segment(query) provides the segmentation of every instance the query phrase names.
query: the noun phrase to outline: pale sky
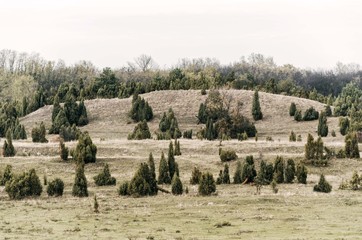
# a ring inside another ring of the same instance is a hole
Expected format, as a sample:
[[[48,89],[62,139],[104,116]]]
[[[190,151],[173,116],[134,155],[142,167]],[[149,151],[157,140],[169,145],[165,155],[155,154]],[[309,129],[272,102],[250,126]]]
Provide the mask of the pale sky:
[[[203,0],[0,0],[0,49],[11,49],[21,52],[38,53],[47,60],[64,59],[68,65],[81,60],[90,60],[98,67],[120,67],[142,54],[150,55],[161,67],[174,65],[182,58],[193,58],[206,57],[215,58],[225,64],[239,60],[241,56],[247,56],[252,53],[258,53],[273,57],[276,63],[280,65],[290,63],[299,67],[332,68],[337,62],[362,64],[362,1],[353,0]]]

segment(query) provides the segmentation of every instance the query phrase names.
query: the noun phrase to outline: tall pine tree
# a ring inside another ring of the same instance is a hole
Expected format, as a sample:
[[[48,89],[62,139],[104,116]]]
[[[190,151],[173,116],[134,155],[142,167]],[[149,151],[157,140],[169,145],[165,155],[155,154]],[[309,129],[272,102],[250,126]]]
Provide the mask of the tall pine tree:
[[[254,94],[252,106],[252,114],[253,118],[255,121],[260,120],[263,118],[263,114],[262,114],[259,100],[259,96],[258,91],[255,91]]]

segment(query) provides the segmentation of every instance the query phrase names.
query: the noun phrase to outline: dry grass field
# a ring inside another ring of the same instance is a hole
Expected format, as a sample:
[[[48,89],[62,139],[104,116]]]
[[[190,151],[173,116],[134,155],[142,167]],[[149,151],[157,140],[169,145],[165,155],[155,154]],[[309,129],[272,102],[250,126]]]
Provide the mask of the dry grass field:
[[[10,163],[16,173],[35,168],[41,180],[46,174],[48,181],[58,177],[62,178],[65,183],[64,196],[59,198],[48,197],[44,187],[41,197],[15,201],[10,200],[3,187],[0,187],[0,239],[201,239],[362,239],[362,197],[362,193],[337,189],[342,180],[351,178],[353,170],[362,171],[362,162],[358,160],[344,159],[332,159],[328,167],[316,167],[308,166],[309,173],[306,185],[300,184],[280,184],[278,193],[274,194],[269,186],[263,186],[260,195],[256,195],[256,187],[251,185],[217,185],[217,194],[209,197],[197,196],[197,186],[188,185],[192,169],[196,165],[203,171],[211,171],[215,178],[223,167],[218,155],[219,141],[208,141],[180,139],[182,155],[176,157],[180,170],[180,176],[183,184],[189,188],[189,195],[176,196],[160,193],[154,197],[137,198],[121,197],[117,194],[119,183],[131,179],[139,163],[147,161],[149,152],[154,154],[157,170],[162,150],[167,153],[169,141],[146,140],[138,141],[130,141],[126,139],[135,126],[126,116],[130,108],[131,99],[95,99],[86,102],[90,123],[81,129],[88,131],[98,148],[97,163],[87,165],[85,169],[90,196],[86,198],[72,198],[71,191],[75,173],[75,165],[70,162],[62,162],[58,155],[58,138],[53,135],[47,136],[50,141],[45,144],[33,144],[31,139],[13,142],[18,154],[11,158],[0,157],[0,172]],[[222,147],[235,149],[241,161],[248,155],[253,155],[258,169],[260,160],[273,161],[276,156],[292,157],[298,161],[303,158],[304,150],[307,134],[311,133],[316,136],[317,121],[296,123],[288,114],[290,103],[295,102],[299,108],[304,110],[313,105],[318,111],[324,109],[322,104],[309,100],[259,92],[264,119],[256,123],[259,139],[256,143],[254,139],[241,142],[234,140],[222,142]],[[197,124],[196,117],[200,103],[207,97],[201,95],[199,91],[160,91],[142,95],[153,107],[155,118],[149,125],[152,133],[156,130],[162,113],[172,107],[178,119],[181,131],[193,128],[194,134],[201,126]],[[46,106],[20,120],[30,134],[31,128],[43,120],[49,128],[52,106]],[[234,105],[238,99],[243,102],[243,113],[251,119],[251,103],[253,92],[238,90],[224,90],[225,93],[232,97]],[[93,177],[100,172],[105,163],[109,164],[111,173],[117,180],[117,186],[105,187],[98,187],[94,184]],[[338,133],[338,118],[328,118],[329,130],[337,131],[337,137],[328,136],[323,140],[326,145],[336,149],[343,148],[345,139]],[[330,194],[316,193],[312,190],[322,172],[334,188]],[[302,142],[288,142],[290,130],[302,135]],[[100,213],[93,213],[93,197],[95,193],[98,199]],[[236,161],[230,163],[230,172],[231,178],[236,168]],[[71,148],[76,147],[76,142],[65,143]],[[265,141],[266,136],[271,136],[274,141]],[[168,190],[171,186],[162,186]]]

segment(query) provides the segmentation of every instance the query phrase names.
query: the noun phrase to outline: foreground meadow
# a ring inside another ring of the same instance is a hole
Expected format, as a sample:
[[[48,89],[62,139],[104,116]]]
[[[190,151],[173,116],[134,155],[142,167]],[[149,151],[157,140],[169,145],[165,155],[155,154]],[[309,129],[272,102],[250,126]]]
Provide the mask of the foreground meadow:
[[[146,140],[134,141],[97,138],[93,140],[99,149],[97,163],[87,165],[85,169],[90,194],[89,198],[77,198],[70,195],[75,173],[75,165],[71,162],[62,162],[57,153],[58,143],[34,144],[27,140],[14,142],[19,155],[12,158],[0,158],[0,169],[3,170],[6,164],[12,164],[15,173],[35,167],[40,178],[46,174],[48,181],[58,177],[65,181],[65,191],[63,197],[56,198],[48,197],[44,187],[41,197],[15,201],[10,200],[3,187],[0,188],[0,232],[1,239],[131,239],[242,239],[355,239],[362,238],[362,231],[360,227],[362,196],[360,192],[337,190],[342,180],[350,178],[353,170],[362,170],[362,162],[357,160],[331,160],[330,165],[324,168],[308,167],[309,173],[306,185],[300,184],[280,184],[278,193],[274,194],[269,186],[263,186],[260,195],[256,195],[256,187],[251,185],[217,185],[217,194],[209,197],[197,196],[197,186],[188,185],[193,166],[198,166],[201,171],[211,171],[215,178],[223,166],[218,156],[219,141],[181,140],[182,155],[175,158],[180,166],[180,176],[184,186],[189,188],[189,193],[179,196],[161,193],[154,197],[136,198],[118,196],[117,190],[120,182],[131,179],[139,163],[147,161],[148,153],[153,152],[157,170],[162,150],[166,153],[169,141]],[[253,154],[258,168],[260,160],[273,161],[276,155],[289,156],[299,159],[303,157],[304,142],[291,143],[282,139],[272,142],[248,140],[243,142],[233,141],[222,141],[223,147],[235,149],[241,161],[249,154]],[[105,163],[109,164],[111,173],[117,180],[117,186],[97,187],[92,178],[101,171]],[[330,194],[316,193],[312,190],[322,171],[334,188]],[[93,197],[96,193],[100,212],[94,214]],[[338,147],[343,143],[330,138],[326,145]],[[230,163],[230,176],[235,171],[236,161]],[[76,142],[66,143],[71,148],[75,146]],[[167,190],[171,187],[164,185]]]

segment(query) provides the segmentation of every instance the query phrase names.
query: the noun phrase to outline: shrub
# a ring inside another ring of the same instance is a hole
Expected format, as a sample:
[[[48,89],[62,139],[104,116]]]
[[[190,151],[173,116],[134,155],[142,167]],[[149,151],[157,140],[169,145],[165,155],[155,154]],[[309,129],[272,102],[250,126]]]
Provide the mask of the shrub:
[[[7,165],[5,168],[3,175],[0,178],[0,186],[5,186],[7,182],[11,181],[13,177],[12,167],[11,165]]]
[[[73,183],[72,195],[78,197],[88,197],[87,182],[87,180],[84,173],[84,168],[82,165],[78,165],[76,169],[76,174],[74,184]]]
[[[48,196],[56,196],[54,197],[62,196],[63,194],[64,187],[64,183],[61,179],[57,178],[52,181],[50,181],[47,187],[47,192]]]
[[[254,182],[254,179],[257,175],[257,173],[255,169],[253,157],[252,155],[248,156],[247,156],[244,163],[242,173],[242,182],[249,183]]]
[[[272,137],[271,136],[267,136],[266,139],[266,141],[273,142],[274,141]]]
[[[332,130],[331,135],[332,137],[336,137],[336,134],[334,130]]]
[[[171,190],[172,194],[177,195],[182,195],[183,191],[183,187],[182,183],[180,179],[177,175],[176,173],[175,173],[172,179],[171,186],[172,192]]]
[[[195,166],[192,172],[192,175],[190,179],[190,184],[195,185],[195,184],[199,184],[200,182],[201,176],[202,174],[200,170],[196,167]]]
[[[187,130],[183,132],[183,138],[190,139],[192,139],[192,131],[193,133],[192,128],[191,130]]]
[[[297,141],[300,142],[302,141],[302,139],[301,135],[298,135],[297,137]]]
[[[60,141],[60,156],[63,161],[67,161],[68,160],[69,150],[65,145],[62,139]]]
[[[272,190],[275,194],[278,193],[277,182],[274,178],[272,182],[271,181],[271,186]]]
[[[11,200],[12,199],[22,199],[29,196],[40,196],[42,192],[42,188],[40,180],[36,173],[34,169],[32,169],[28,172],[24,172],[23,174],[13,177],[10,182],[9,180],[6,184],[5,190],[8,194]]]
[[[36,127],[32,129],[32,141],[35,142],[46,143],[49,141],[45,138],[46,132],[45,126],[43,122],[42,121],[39,127],[40,128],[36,128]]]
[[[301,110],[296,110],[294,116],[294,120],[300,122],[298,121],[302,121],[302,115]]]
[[[210,195],[214,192],[216,191],[216,185],[212,174],[208,172],[202,174],[200,182],[198,191],[200,195],[207,196],[205,195]]]
[[[96,195],[94,195],[94,203],[93,208],[94,206],[94,211],[95,213],[99,213],[99,206]]]
[[[284,179],[285,183],[292,183],[294,179],[296,170],[295,168],[295,164],[293,159],[288,159],[287,162],[285,170],[285,177]]]
[[[289,136],[289,141],[291,142],[295,142],[296,140],[296,135],[292,130]]]
[[[120,186],[118,191],[119,195],[124,196],[130,195],[128,191],[129,186],[129,182],[128,181],[124,181],[126,182],[123,182]]]
[[[292,102],[289,109],[289,114],[290,116],[294,116],[297,109],[296,106],[297,105],[293,102]]]
[[[151,134],[148,126],[146,120],[142,120],[144,121],[138,123],[135,127],[133,132],[127,136],[129,140],[135,139],[136,140],[149,139],[151,138]]]
[[[327,117],[331,117],[332,116],[332,112],[331,107],[330,105],[326,105],[325,108],[325,113]]]
[[[221,149],[221,151],[219,155],[220,155],[220,158],[222,162],[225,162],[237,159],[238,156],[237,156],[235,151],[230,149],[225,149],[227,150]]]
[[[331,192],[332,188],[332,187],[326,180],[323,174],[321,174],[320,179],[318,184],[314,186],[313,190],[317,192],[322,192],[327,193]]]
[[[305,112],[303,116],[303,121],[310,121],[315,120],[319,118],[319,112],[314,109],[314,107],[309,107],[311,108],[308,108]]]
[[[101,186],[116,185],[116,179],[113,177],[112,177],[110,173],[108,164],[105,164],[103,171],[96,176],[94,178],[95,183],[97,186]]]

